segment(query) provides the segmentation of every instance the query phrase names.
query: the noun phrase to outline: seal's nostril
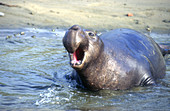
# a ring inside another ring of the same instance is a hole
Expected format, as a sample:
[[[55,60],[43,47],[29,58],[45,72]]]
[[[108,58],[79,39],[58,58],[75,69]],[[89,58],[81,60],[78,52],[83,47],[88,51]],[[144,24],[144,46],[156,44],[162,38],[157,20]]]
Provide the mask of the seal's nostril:
[[[76,31],[81,29],[80,28],[78,25],[74,25],[69,29],[74,30]]]

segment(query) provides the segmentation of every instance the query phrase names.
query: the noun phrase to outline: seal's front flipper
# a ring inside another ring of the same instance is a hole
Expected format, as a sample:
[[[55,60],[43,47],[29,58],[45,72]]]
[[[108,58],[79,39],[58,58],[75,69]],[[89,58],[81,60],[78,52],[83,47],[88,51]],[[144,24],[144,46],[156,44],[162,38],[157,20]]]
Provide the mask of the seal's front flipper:
[[[150,77],[146,75],[144,76],[143,77],[141,80],[139,85],[142,86],[156,85],[155,81],[151,78],[153,77]]]

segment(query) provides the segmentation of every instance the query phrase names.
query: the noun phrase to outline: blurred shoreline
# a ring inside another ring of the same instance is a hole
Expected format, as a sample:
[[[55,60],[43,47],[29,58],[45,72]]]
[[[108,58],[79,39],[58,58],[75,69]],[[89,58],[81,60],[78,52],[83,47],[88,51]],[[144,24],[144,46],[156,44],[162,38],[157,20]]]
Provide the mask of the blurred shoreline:
[[[5,15],[0,17],[0,28],[32,28],[30,27],[37,28],[57,28],[66,29],[75,24],[79,25],[85,28],[102,31],[105,30],[109,30],[117,28],[129,28],[145,32],[149,31],[153,32],[164,33],[170,33],[170,0],[153,0],[155,1],[149,0],[118,0],[120,1],[114,0],[55,0],[57,1],[49,0],[17,0],[13,1],[9,0],[0,0],[0,11]],[[127,16],[128,13],[132,14],[132,16]]]

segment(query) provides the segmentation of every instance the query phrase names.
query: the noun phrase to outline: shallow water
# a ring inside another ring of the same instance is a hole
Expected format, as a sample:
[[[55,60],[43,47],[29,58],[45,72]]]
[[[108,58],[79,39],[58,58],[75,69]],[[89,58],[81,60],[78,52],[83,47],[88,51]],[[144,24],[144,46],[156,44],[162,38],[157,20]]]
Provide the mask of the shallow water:
[[[45,110],[57,109],[66,110],[70,109],[85,110],[140,110],[170,110],[170,57],[169,55],[165,57],[167,66],[166,76],[164,79],[160,80],[158,85],[154,87],[138,87],[128,90],[122,91],[118,91],[104,90],[97,92],[92,92],[78,88],[74,87],[74,83],[71,83],[65,79],[65,75],[71,74],[72,70],[68,64],[69,60],[66,52],[62,44],[62,38],[65,32],[64,30],[38,29],[27,28],[29,29],[0,29],[0,110],[36,110],[34,109]],[[170,35],[164,34],[154,34],[149,34],[159,43],[170,43]],[[19,34],[24,31],[24,35]]]

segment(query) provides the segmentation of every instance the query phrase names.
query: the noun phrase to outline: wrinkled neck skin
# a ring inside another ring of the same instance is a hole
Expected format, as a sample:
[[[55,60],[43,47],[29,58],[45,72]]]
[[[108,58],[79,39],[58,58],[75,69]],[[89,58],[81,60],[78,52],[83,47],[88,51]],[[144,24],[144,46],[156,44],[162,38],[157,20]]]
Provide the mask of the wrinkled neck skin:
[[[100,88],[100,86],[97,86],[98,82],[96,78],[97,78],[98,74],[100,74],[102,69],[103,71],[105,67],[104,67],[106,63],[105,62],[104,57],[105,59],[104,49],[104,45],[102,41],[102,44],[100,48],[100,51],[98,53],[98,56],[92,57],[90,61],[91,62],[86,63],[86,64],[81,70],[79,69],[75,69],[80,78],[83,85],[84,86],[86,87],[84,88],[90,89],[94,91],[97,91],[103,88]],[[93,53],[97,53],[98,52],[93,52]]]
[[[101,44],[100,49],[96,51],[97,50],[94,50],[87,52],[89,56],[86,58],[88,59],[87,62],[82,69],[76,69],[76,71],[82,73],[82,75],[84,71],[85,72],[89,70],[90,69],[92,69],[92,67],[97,68],[97,66],[99,66],[104,63],[100,63],[105,61],[102,61],[105,59],[101,60],[100,58],[104,58],[104,53],[103,55],[104,51],[104,45],[102,41]],[[91,46],[92,45],[89,45],[89,50]],[[91,56],[94,55],[96,56]],[[94,68],[93,71],[95,70]],[[92,54],[89,54],[90,53]]]
[[[88,51],[86,52],[87,54],[85,55],[87,55],[84,67],[81,69],[77,71],[83,72],[87,70],[91,67],[91,68],[97,65],[99,60],[99,57],[100,59],[104,50],[104,45],[101,39],[99,38],[98,42],[96,43],[95,43],[91,41],[89,41]],[[94,68],[93,70],[95,70]]]

